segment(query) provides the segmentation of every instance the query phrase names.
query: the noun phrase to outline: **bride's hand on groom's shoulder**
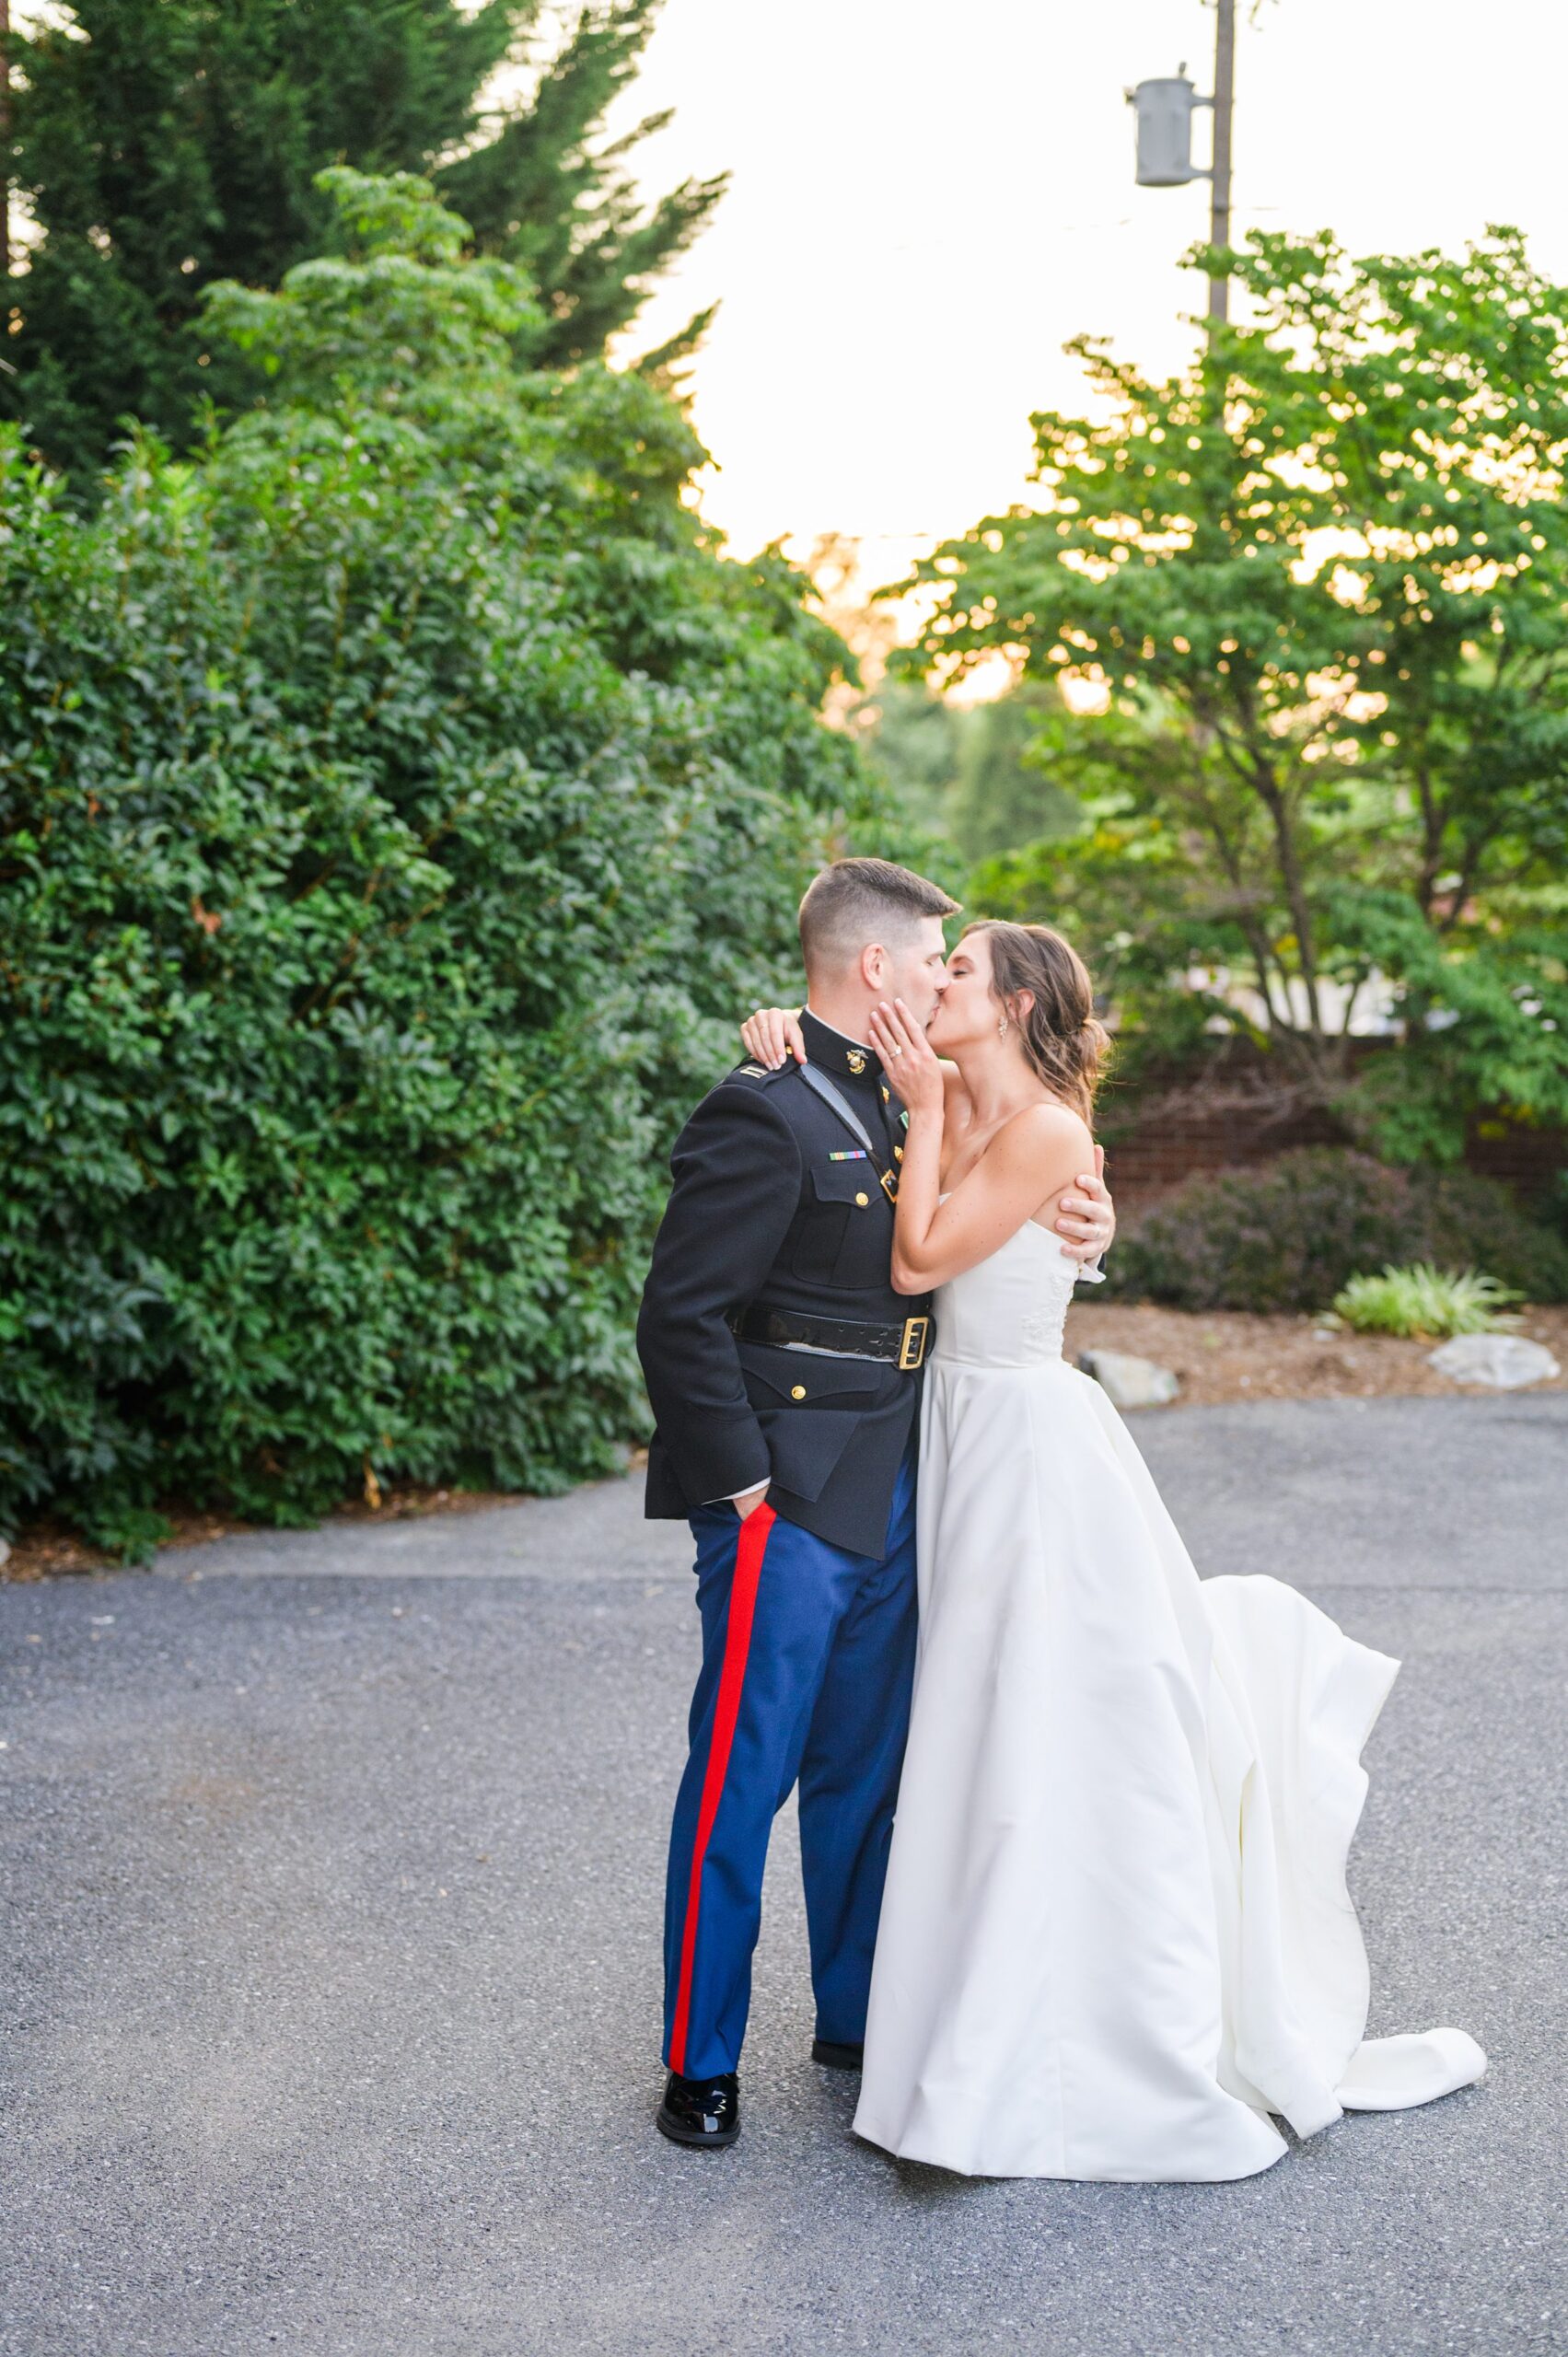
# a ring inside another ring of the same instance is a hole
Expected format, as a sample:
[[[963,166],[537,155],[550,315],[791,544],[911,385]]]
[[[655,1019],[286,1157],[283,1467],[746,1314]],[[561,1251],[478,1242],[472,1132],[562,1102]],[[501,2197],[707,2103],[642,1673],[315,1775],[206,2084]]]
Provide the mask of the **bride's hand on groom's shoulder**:
[[[885,1002],[870,1017],[870,1038],[898,1097],[911,1114],[944,1110],[945,1085],[942,1065],[930,1046],[923,1027],[915,1020],[900,998],[889,1005]]]
[[[801,1064],[807,1061],[804,1039],[798,1019],[800,1010],[768,1007],[757,1009],[741,1026],[741,1037],[749,1059],[769,1070],[780,1068],[791,1054]]]

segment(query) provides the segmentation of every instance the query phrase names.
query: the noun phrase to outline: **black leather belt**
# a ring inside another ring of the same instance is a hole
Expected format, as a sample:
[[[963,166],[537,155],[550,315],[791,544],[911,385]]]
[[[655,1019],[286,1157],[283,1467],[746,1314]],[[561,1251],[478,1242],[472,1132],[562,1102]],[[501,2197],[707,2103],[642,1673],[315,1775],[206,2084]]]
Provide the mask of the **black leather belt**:
[[[738,1339],[783,1347],[794,1344],[891,1364],[903,1371],[915,1371],[922,1365],[931,1335],[932,1321],[929,1314],[912,1315],[900,1323],[883,1324],[839,1318],[772,1307],[761,1302],[730,1315],[727,1322]]]

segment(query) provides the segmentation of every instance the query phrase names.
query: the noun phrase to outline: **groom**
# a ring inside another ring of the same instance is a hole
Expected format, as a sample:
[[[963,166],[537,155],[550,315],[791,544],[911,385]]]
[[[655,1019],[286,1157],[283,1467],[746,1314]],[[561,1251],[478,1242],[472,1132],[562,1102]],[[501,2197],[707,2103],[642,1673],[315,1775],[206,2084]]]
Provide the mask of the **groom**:
[[[943,921],[958,905],[933,884],[885,860],[844,859],[816,877],[798,912],[808,998],[802,1020],[808,1062],[739,1066],[713,1090],[690,1119],[672,1153],[673,1189],[656,1242],[638,1326],[638,1348],[656,1422],[647,1470],[646,1515],[691,1521],[703,1655],[690,1716],[690,1755],[676,1803],[666,1897],[666,2089],[656,2124],[674,2142],[713,2149],[739,2134],[738,2080],[768,1840],[773,1817],[796,1783],[817,2019],[813,2058],[834,2068],[858,2068],[893,1812],[908,1722],[916,1635],[914,1492],[920,1371],[931,1334],[930,1302],[895,1293],[889,1269],[904,1117],[867,1040],[872,1010],[898,997],[926,1024],[946,989]],[[1109,1240],[1109,1199],[1098,1177],[1084,1178],[1056,1221],[1068,1250],[1088,1260]]]

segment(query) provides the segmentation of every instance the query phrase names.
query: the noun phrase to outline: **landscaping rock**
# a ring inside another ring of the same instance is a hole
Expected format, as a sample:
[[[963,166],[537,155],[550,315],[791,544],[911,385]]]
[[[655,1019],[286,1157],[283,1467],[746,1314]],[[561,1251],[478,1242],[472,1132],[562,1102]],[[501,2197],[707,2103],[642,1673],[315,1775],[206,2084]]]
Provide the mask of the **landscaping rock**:
[[[1176,1373],[1147,1359],[1114,1350],[1098,1349],[1082,1352],[1078,1359],[1079,1367],[1099,1383],[1118,1410],[1167,1404],[1178,1397],[1180,1386]]]
[[[1562,1370],[1549,1349],[1524,1337],[1503,1333],[1484,1333],[1455,1337],[1429,1354],[1429,1363],[1443,1375],[1457,1382],[1481,1384],[1499,1388],[1521,1387],[1556,1377]]]

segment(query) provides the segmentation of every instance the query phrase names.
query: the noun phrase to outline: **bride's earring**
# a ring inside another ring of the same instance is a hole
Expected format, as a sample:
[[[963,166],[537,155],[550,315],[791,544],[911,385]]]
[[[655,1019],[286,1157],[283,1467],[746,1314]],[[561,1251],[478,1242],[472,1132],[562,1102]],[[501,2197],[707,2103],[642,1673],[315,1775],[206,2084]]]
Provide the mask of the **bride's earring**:
[[[998,1025],[998,1034],[999,1039],[1005,1039],[1009,1028],[1009,1022],[1007,1017],[1005,1014],[1000,1019]]]

